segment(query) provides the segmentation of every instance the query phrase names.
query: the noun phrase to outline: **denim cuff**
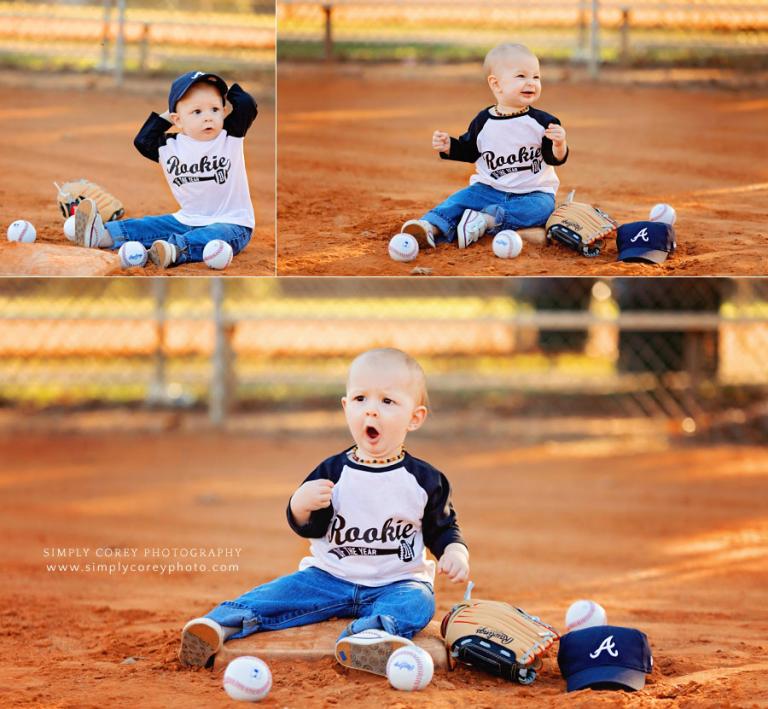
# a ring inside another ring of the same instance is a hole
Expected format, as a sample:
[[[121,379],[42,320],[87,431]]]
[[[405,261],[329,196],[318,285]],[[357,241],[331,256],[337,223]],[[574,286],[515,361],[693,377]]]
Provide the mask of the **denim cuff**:
[[[120,248],[127,240],[126,236],[123,230],[122,225],[119,221],[111,221],[104,224],[105,229],[109,234],[112,239],[113,243],[110,249],[116,250]]]

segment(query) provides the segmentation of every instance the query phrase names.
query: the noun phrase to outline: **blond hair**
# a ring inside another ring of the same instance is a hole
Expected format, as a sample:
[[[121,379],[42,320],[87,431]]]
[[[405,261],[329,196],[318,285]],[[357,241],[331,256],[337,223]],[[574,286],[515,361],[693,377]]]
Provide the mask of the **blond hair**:
[[[392,361],[402,365],[407,369],[411,377],[411,382],[415,395],[416,406],[425,406],[429,410],[429,401],[424,371],[418,361],[404,351],[394,348],[375,348],[363,352],[356,357],[349,366],[347,385],[349,385],[349,377],[355,364],[366,359],[374,358]]]
[[[507,60],[512,56],[522,54],[527,55],[537,60],[536,55],[526,46],[522,44],[506,42],[498,45],[493,48],[486,54],[483,65],[486,76],[493,74],[499,64]]]

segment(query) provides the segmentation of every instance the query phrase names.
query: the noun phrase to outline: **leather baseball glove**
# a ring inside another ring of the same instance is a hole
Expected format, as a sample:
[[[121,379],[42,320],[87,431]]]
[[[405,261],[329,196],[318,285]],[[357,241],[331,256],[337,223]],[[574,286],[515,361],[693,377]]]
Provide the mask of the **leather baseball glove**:
[[[572,201],[573,193],[571,193],[564,204],[557,207],[546,222],[547,243],[558,242],[587,257],[594,257],[599,255],[605,239],[611,236],[615,236],[617,222],[604,212],[590,204]]]
[[[541,665],[541,657],[559,638],[557,632],[550,626],[520,609],[503,602],[466,599],[453,607],[441,623],[441,634],[445,642],[451,669],[459,661],[505,679],[527,685],[533,682]]]
[[[77,205],[85,198],[94,199],[103,222],[119,219],[124,213],[124,208],[121,201],[98,185],[84,179],[80,179],[66,182],[61,185],[54,183],[58,191],[57,202],[65,219],[74,214]]]

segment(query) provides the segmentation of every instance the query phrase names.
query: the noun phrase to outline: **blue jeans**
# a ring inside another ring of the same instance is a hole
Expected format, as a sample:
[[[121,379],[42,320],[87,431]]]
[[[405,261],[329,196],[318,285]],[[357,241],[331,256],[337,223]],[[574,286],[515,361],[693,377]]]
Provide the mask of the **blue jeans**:
[[[232,247],[235,256],[249,243],[252,231],[250,227],[225,223],[216,223],[205,226],[195,227],[183,224],[169,214],[158,216],[149,216],[108,222],[105,226],[113,240],[112,248],[118,249],[127,241],[139,241],[148,249],[155,240],[165,240],[177,246],[179,255],[175,265],[190,262],[201,262],[204,247],[210,240],[219,239],[225,241]]]
[[[320,569],[310,567],[256,587],[235,600],[223,602],[206,615],[223,626],[243,628],[229,638],[240,638],[262,631],[278,630],[321,622],[335,617],[356,619],[345,628],[340,637],[370,629],[382,629],[391,634],[410,638],[429,623],[435,612],[434,591],[428,583],[413,580],[396,582],[380,587],[361,586],[338,578]]]
[[[425,214],[422,218],[439,228],[442,233],[437,242],[452,242],[456,236],[456,228],[464,211],[470,209],[491,214],[496,222],[496,226],[487,230],[486,234],[493,235],[503,230],[539,226],[544,224],[555,208],[555,198],[553,194],[539,191],[523,194],[516,194],[501,191],[481,183],[476,183],[451,195],[443,202]]]

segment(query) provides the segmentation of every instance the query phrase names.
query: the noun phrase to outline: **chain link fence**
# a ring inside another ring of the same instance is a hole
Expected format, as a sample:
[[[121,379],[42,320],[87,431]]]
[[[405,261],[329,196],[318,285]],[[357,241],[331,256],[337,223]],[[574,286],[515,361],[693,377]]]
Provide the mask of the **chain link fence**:
[[[264,0],[36,0],[0,1],[0,65],[22,69],[96,71],[111,73],[120,81],[124,73],[144,75],[153,73],[174,74],[188,70],[190,66],[204,65],[209,71],[273,70],[275,54],[275,26],[274,3]]]
[[[595,73],[602,63],[626,66],[663,65],[686,66],[765,66],[768,53],[768,4],[763,0],[707,0],[655,2],[651,0],[504,0],[387,0],[277,0],[277,19],[280,59],[401,60],[456,61],[481,59],[490,47],[505,40],[525,43],[544,60],[559,62],[587,62]]]
[[[683,435],[715,435],[752,441],[768,439],[768,372],[764,354],[768,349],[768,280],[688,279],[308,279],[113,280],[35,279],[0,281],[0,409],[11,415],[20,409],[103,410],[112,407],[206,412],[215,425],[227,425],[248,412],[337,411],[349,360],[358,352],[376,346],[395,346],[411,352],[425,367],[436,412],[481,412],[496,420],[519,418],[529,429],[535,422],[591,420],[641,426],[650,421]]]

